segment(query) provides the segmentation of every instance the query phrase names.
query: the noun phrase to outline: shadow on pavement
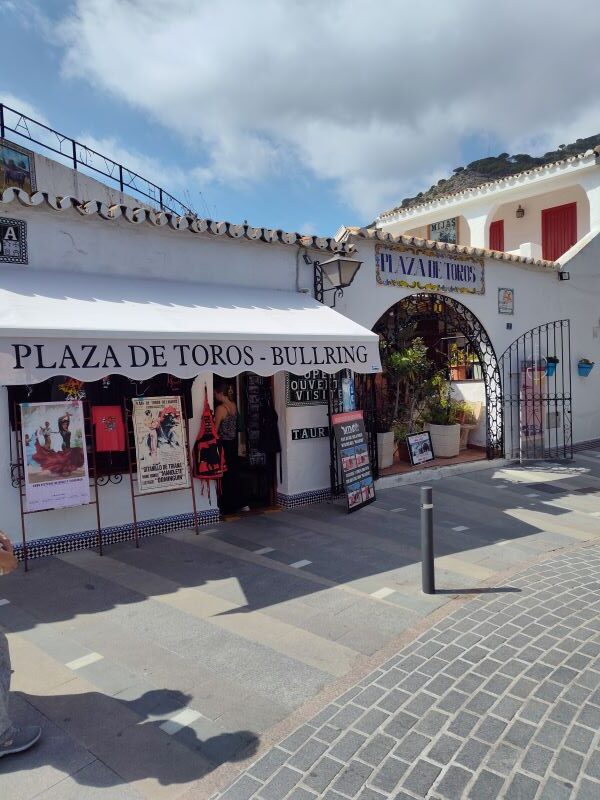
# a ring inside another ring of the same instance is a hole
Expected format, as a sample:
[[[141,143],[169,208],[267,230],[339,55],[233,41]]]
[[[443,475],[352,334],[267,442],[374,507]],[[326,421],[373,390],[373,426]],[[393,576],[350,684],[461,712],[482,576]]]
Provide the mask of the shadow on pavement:
[[[41,724],[44,730],[41,741],[29,751],[0,759],[0,775],[48,767],[65,772],[65,758],[85,757],[84,748],[103,764],[110,763],[110,769],[80,769],[72,771],[71,778],[82,785],[103,787],[124,785],[131,782],[153,779],[162,785],[189,783],[205,776],[222,763],[238,761],[256,753],[260,739],[251,731],[226,732],[205,739],[198,737],[195,720],[184,726],[184,717],[179,728],[173,717],[184,712],[192,696],[176,690],[151,690],[132,700],[112,698],[99,692],[86,692],[78,694],[32,695],[20,692],[15,693],[14,719],[16,724]],[[44,720],[27,708],[27,704],[48,719]],[[166,724],[171,734],[160,728]]]

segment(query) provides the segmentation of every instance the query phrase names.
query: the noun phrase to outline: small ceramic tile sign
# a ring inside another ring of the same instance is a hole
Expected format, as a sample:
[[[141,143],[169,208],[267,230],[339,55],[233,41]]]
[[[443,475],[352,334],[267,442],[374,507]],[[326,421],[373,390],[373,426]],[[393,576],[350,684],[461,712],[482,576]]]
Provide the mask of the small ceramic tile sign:
[[[27,229],[25,221],[22,220],[0,217],[0,262],[28,264],[27,249]]]
[[[498,312],[501,314],[514,314],[514,289],[510,288],[498,288]]]

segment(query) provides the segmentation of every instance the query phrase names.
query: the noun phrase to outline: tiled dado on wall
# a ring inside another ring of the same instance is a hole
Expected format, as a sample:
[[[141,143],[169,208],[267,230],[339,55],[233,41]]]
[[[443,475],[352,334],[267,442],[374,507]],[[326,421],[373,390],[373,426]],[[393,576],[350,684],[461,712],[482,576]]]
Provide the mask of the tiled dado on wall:
[[[98,547],[98,535],[96,529],[79,532],[27,541],[27,559],[56,555],[77,550],[92,549]],[[192,512],[153,520],[142,521],[138,523],[138,536],[141,538],[184,529],[188,529],[194,526],[194,517]],[[329,489],[322,489],[291,495],[278,494],[277,501],[284,510],[327,501],[332,497]],[[107,545],[135,539],[133,523],[128,523],[118,526],[106,527],[101,530],[102,544]],[[198,511],[198,521],[201,526],[214,525],[220,521],[220,512],[216,509]],[[18,543],[15,547],[15,554],[19,560],[23,560],[23,546]]]
[[[27,542],[27,555],[28,559],[64,553],[78,550],[95,548],[98,544],[98,534],[96,530],[88,530],[80,532],[34,540]],[[194,516],[192,512],[153,520],[142,521],[138,523],[138,534],[140,538],[192,527],[194,526]],[[134,539],[134,527],[132,522],[124,525],[102,528],[101,532],[103,545],[107,545]],[[198,511],[198,521],[200,525],[213,525],[219,521],[219,513],[218,509]],[[23,557],[23,545],[15,545],[15,554],[21,561]]]

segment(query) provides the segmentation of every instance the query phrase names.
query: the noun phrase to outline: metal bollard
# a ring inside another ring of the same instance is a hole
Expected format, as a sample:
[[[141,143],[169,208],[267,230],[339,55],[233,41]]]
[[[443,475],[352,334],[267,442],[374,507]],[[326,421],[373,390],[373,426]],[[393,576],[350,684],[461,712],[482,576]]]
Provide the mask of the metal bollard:
[[[422,591],[427,594],[435,594],[434,556],[433,539],[433,508],[432,487],[421,487],[421,550],[422,572]]]

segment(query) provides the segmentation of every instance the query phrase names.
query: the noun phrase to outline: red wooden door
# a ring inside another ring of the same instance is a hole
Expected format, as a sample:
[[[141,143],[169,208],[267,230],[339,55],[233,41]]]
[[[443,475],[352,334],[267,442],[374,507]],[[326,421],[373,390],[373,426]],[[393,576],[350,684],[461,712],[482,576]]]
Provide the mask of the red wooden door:
[[[548,209],[542,210],[542,258],[553,261],[557,259],[577,242],[577,203],[570,203]]]
[[[504,220],[498,220],[490,223],[489,238],[489,249],[496,251],[504,251]]]

